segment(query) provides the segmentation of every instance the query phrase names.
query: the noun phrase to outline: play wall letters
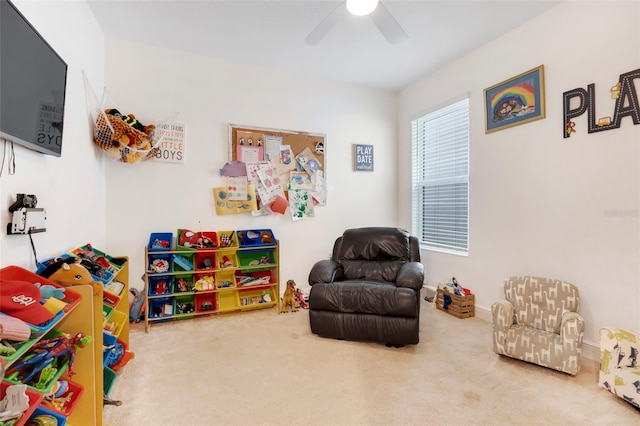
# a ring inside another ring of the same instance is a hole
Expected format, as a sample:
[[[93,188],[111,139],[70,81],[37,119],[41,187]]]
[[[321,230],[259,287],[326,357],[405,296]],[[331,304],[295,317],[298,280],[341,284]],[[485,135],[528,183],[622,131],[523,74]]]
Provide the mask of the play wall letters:
[[[563,93],[564,114],[563,131],[564,138],[570,137],[572,133],[576,132],[574,118],[579,116],[588,110],[588,133],[592,133],[619,128],[623,117],[631,115],[634,125],[640,124],[640,103],[635,85],[636,81],[640,84],[640,68],[620,75],[618,83],[610,88],[611,98],[616,100],[614,109],[613,116],[603,116],[596,119],[595,100],[595,83],[589,84],[586,90],[582,88],[577,88]],[[578,100],[578,104],[575,108],[571,108],[571,101],[574,97]]]

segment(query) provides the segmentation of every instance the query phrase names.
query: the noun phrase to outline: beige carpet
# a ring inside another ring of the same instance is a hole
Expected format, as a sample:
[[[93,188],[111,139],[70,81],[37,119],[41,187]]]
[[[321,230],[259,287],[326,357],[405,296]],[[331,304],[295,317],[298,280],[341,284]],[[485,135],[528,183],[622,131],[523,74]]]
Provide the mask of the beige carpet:
[[[307,311],[279,315],[273,310],[207,317],[152,325],[148,335],[141,324],[131,327],[131,346],[135,356],[118,378],[110,396],[123,401],[122,406],[105,406],[104,423],[112,426],[141,425],[530,425],[640,425],[640,411],[597,386],[597,367],[594,362],[583,360],[582,372],[576,377],[493,354],[491,343],[491,324],[477,318],[460,320],[433,308],[432,303],[422,302],[420,344],[396,349],[377,344],[351,342],[320,338],[310,333]]]

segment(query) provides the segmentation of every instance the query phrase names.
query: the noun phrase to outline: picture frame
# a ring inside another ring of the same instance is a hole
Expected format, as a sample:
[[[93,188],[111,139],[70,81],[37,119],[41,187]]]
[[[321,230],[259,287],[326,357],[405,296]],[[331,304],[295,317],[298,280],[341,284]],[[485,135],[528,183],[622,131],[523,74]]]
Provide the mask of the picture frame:
[[[494,85],[484,90],[485,118],[485,130],[486,134],[545,118],[544,64],[509,79]]]
[[[353,155],[354,171],[374,171],[374,145],[354,144],[353,147]]]

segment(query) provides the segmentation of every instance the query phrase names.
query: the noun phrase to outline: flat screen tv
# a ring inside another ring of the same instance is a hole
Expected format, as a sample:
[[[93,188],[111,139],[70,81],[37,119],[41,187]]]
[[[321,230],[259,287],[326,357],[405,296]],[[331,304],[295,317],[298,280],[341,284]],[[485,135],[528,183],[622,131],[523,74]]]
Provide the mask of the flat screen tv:
[[[0,0],[0,137],[45,154],[61,157],[67,70],[67,64],[9,0]]]

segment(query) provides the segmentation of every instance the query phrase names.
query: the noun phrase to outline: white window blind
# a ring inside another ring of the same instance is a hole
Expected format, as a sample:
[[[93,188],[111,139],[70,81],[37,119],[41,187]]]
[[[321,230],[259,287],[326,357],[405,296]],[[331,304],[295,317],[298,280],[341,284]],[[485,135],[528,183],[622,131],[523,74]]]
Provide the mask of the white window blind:
[[[417,236],[422,244],[430,248],[450,250],[468,253],[469,151],[469,100],[467,98],[412,121],[412,217],[413,234]]]

